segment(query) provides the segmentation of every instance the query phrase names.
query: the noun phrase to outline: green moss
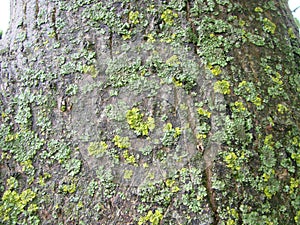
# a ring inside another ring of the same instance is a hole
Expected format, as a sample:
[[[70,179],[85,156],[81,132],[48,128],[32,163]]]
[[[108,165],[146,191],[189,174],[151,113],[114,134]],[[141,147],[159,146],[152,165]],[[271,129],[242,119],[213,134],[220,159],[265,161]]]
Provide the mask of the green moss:
[[[199,140],[203,140],[207,138],[207,134],[202,133],[198,133],[196,136],[197,139]]]
[[[264,188],[264,193],[268,199],[271,199],[272,197],[275,193],[273,193],[270,191],[270,187],[268,186]]]
[[[155,35],[151,33],[146,35],[147,38],[147,42],[152,43],[154,43],[156,40],[154,36]]]
[[[239,214],[236,209],[227,207],[226,209],[227,209],[229,216],[230,214],[231,219],[229,219],[226,221],[226,225],[234,225],[238,224]]]
[[[270,134],[266,136],[264,140],[264,144],[267,146],[273,146],[274,144],[273,140],[273,136],[274,135]]]
[[[239,25],[240,27],[244,27],[246,25],[246,21],[245,21],[241,19],[239,19]]]
[[[62,112],[66,112],[67,110],[67,106],[65,105],[61,105],[60,110]]]

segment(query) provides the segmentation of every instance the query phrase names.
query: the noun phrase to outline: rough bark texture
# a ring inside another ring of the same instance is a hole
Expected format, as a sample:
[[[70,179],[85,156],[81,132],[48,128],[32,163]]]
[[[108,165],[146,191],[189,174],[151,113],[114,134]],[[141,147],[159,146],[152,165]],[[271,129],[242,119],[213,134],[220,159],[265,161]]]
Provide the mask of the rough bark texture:
[[[286,1],[222,0],[117,1],[75,0],[11,0],[11,23],[7,34],[1,42],[0,99],[0,119],[1,187],[0,224],[231,224],[300,224],[299,166],[300,162],[300,110],[299,36]]]

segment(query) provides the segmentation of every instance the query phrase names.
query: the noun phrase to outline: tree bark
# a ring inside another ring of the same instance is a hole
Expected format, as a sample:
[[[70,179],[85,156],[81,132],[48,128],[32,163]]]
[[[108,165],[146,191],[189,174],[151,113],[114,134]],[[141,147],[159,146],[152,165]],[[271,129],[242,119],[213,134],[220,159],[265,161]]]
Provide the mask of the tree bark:
[[[12,0],[10,28],[0,43],[0,112],[1,193],[0,222],[7,224],[300,224],[299,176],[300,154],[300,82],[299,61],[300,51],[299,34],[286,1],[224,0],[108,1],[86,0]]]

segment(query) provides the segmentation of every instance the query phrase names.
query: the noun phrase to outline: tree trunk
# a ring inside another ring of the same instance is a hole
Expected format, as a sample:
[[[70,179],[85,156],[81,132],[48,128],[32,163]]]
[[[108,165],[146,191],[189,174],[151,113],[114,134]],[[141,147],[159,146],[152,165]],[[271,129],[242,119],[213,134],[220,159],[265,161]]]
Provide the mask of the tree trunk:
[[[286,1],[224,0],[108,1],[86,0],[11,0],[11,26],[1,43],[0,110],[1,193],[0,220],[2,224],[208,224],[300,224],[299,174],[300,156],[300,108],[299,35]]]

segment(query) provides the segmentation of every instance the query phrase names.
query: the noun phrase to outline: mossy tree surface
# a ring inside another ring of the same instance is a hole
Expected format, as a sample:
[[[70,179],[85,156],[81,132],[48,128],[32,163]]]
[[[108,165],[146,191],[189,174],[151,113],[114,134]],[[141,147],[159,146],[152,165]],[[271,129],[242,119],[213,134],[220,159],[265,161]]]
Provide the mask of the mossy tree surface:
[[[0,44],[0,151],[1,155],[0,168],[0,224],[300,224],[299,170],[300,160],[300,54],[299,34],[286,1],[180,0],[157,1],[39,0],[11,1],[12,11],[10,28]]]

